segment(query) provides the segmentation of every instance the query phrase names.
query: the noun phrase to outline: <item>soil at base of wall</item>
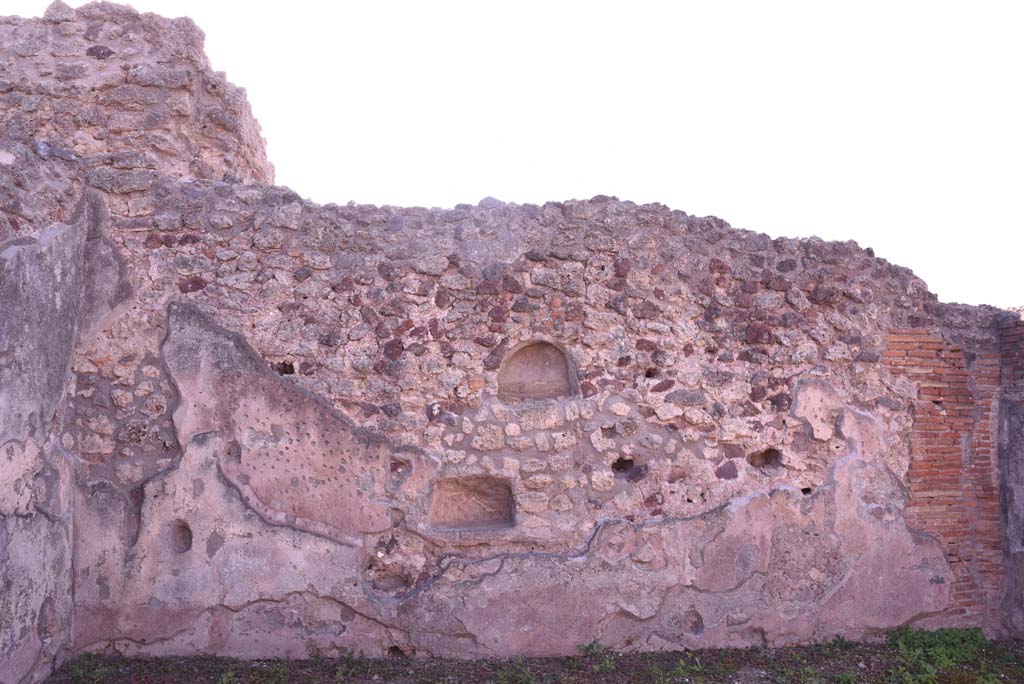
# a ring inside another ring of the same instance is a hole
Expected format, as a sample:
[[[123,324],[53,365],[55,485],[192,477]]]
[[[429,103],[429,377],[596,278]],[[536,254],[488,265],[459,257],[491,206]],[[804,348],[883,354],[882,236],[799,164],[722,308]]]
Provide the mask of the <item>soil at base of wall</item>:
[[[325,658],[247,661],[210,657],[134,659],[88,655],[66,664],[48,680],[49,684],[304,684],[489,684],[588,684],[634,682],[658,684],[991,684],[1024,682],[1024,641],[989,642],[973,660],[939,671],[933,680],[908,672],[897,648],[888,644],[863,644],[840,642],[776,649],[738,649],[632,654],[615,654],[594,645],[582,648],[580,657],[479,660],[420,659],[398,656],[385,659]]]

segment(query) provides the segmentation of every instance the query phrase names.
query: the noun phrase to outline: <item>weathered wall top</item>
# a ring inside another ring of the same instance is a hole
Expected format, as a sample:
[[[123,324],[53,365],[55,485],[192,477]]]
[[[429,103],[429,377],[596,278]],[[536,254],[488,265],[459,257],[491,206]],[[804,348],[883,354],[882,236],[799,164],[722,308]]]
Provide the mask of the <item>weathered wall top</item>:
[[[272,181],[261,140],[242,93],[208,68],[196,26],[100,2],[74,10],[55,2],[42,20],[0,19],[0,292],[14,313],[0,322],[0,397],[22,396],[0,419],[17,497],[0,498],[0,557],[24,578],[59,565],[47,584],[23,579],[0,610],[4,628],[34,636],[0,642],[0,658],[30,680],[68,653],[95,650],[156,654],[205,652],[249,656],[345,652],[480,655],[563,653],[596,639],[623,650],[783,643],[843,636],[863,638],[899,625],[982,625],[993,634],[1024,621],[1014,604],[1015,569],[1005,592],[998,487],[1017,480],[1016,404],[1005,400],[1001,375],[1018,362],[1009,311],[939,303],[919,278],[851,242],[777,239],[666,208],[610,198],[519,206],[492,199],[448,209],[316,205]],[[59,564],[37,550],[39,528],[64,541],[48,543]],[[43,367],[16,340],[63,360]],[[1013,527],[1022,519],[1012,502],[1002,509]]]
[[[148,188],[156,175],[265,183],[273,181],[273,169],[267,160],[263,141],[242,90],[227,82],[223,74],[212,71],[203,50],[203,34],[189,18],[165,19],[153,14],[141,14],[127,6],[95,1],[74,10],[60,2],[50,6],[41,20],[0,16],[0,97],[3,101],[4,138],[30,139],[36,155],[75,163],[92,183],[109,191],[130,192]],[[36,198],[45,209],[52,209],[52,199]],[[114,171],[122,172],[116,180],[111,177]]]

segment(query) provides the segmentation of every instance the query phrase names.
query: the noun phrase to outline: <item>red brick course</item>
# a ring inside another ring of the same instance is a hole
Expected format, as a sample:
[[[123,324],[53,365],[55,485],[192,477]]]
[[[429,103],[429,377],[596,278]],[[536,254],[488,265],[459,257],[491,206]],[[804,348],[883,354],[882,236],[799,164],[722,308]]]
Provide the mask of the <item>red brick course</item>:
[[[905,514],[910,527],[935,536],[942,544],[954,575],[951,603],[936,621],[949,626],[981,626],[991,633],[1000,632],[1004,577],[1001,529],[997,442],[1001,358],[999,352],[976,354],[969,364],[961,347],[945,343],[935,332],[923,328],[891,331],[881,359],[890,370],[907,376],[919,385],[910,440],[911,461],[908,473],[910,493]]]

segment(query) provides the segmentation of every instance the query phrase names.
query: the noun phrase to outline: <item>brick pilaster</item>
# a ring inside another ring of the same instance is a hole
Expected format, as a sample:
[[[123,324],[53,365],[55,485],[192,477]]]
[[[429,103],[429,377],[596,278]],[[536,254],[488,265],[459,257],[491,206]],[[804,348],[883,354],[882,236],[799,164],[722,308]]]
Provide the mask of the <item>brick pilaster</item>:
[[[975,354],[969,364],[961,347],[945,343],[935,332],[925,329],[891,330],[882,361],[892,371],[916,381],[918,390],[910,439],[911,462],[908,473],[910,494],[905,513],[909,526],[939,538],[954,575],[951,604],[935,622],[951,626],[981,626],[991,633],[1000,631],[1003,590],[1003,561],[997,457],[998,411],[1000,388],[1000,353]]]

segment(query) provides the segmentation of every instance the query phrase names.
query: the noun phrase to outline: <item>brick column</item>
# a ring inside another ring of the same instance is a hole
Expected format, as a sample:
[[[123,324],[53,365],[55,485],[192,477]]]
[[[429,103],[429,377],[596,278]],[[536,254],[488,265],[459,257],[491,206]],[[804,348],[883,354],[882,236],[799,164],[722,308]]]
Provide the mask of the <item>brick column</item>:
[[[918,391],[910,440],[911,461],[908,473],[910,495],[904,515],[910,527],[935,536],[942,544],[954,575],[951,604],[935,621],[936,626],[982,626],[990,633],[1000,632],[1003,590],[1003,560],[996,447],[1000,380],[1000,353],[975,354],[969,364],[962,348],[945,343],[937,333],[926,329],[891,330],[883,356],[884,364],[893,372],[902,374],[917,382]]]

